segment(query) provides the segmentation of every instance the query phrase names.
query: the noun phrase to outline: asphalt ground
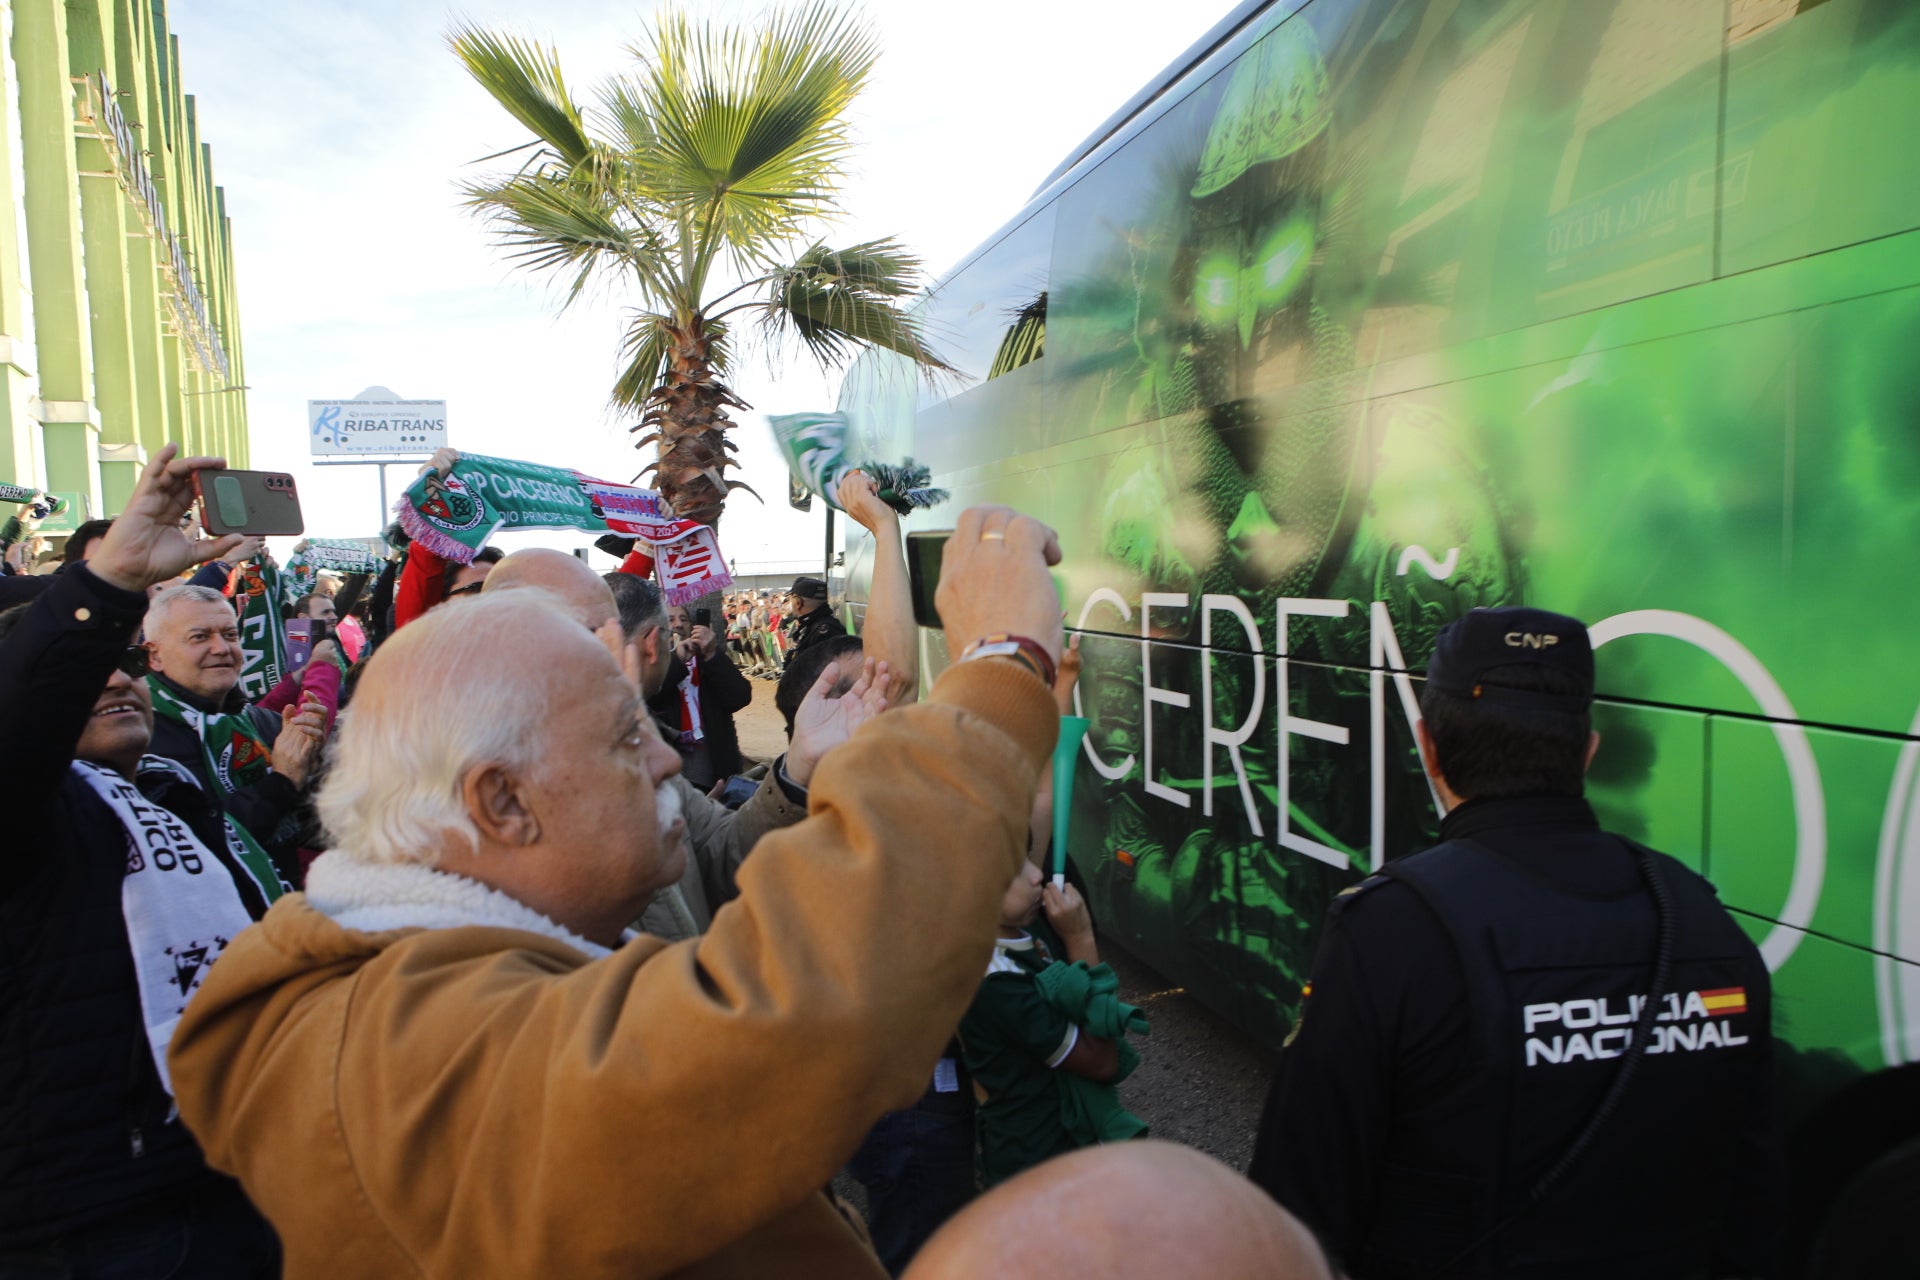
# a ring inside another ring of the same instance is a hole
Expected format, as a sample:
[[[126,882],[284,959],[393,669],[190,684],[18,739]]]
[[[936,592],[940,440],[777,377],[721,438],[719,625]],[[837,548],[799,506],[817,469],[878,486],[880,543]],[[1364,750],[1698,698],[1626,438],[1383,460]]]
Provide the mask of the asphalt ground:
[[[1190,1145],[1243,1172],[1250,1160],[1255,1129],[1275,1060],[1273,1054],[1210,1011],[1178,986],[1104,940],[1101,953],[1120,979],[1122,999],[1143,1009],[1151,1022],[1151,1035],[1134,1041],[1142,1059],[1139,1068],[1119,1087],[1123,1103],[1149,1124],[1154,1137]],[[743,754],[759,762],[774,759],[785,747],[784,725],[773,705],[774,681],[753,680],[754,700],[735,720]]]

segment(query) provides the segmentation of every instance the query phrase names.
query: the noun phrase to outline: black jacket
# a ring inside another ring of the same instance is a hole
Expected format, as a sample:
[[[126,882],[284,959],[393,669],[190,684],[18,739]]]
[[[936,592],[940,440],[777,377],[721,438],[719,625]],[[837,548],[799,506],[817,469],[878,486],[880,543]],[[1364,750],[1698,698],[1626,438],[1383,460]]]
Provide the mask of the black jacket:
[[[215,1179],[183,1124],[167,1121],[171,1106],[152,1063],[122,914],[121,883],[127,859],[126,833],[109,807],[69,768],[86,719],[146,610],[145,594],[114,589],[78,563],[57,577],[0,644],[0,807],[7,833],[0,843],[0,1250],[30,1246]],[[142,790],[181,816],[210,849],[221,849],[220,817],[206,794],[180,783],[159,790],[143,778]]]
[[[219,780],[209,775],[205,754],[194,731],[178,721],[156,714],[150,753],[172,759],[191,771],[211,796],[221,797],[226,810],[271,853],[286,875],[286,853],[277,847],[276,833],[283,821],[296,814],[303,801],[302,793],[283,775],[271,772],[257,782],[224,794]],[[204,712],[244,713],[270,750],[284,723],[278,714],[248,705],[236,687],[217,708],[159,674],[149,676],[148,681],[163,684],[175,698]]]
[[[1770,987],[1764,963],[1701,878],[1660,855],[1677,925],[1671,992],[1743,992],[1739,1016],[1710,1017],[1679,1003],[1610,1118],[1579,1160],[1538,1204],[1521,1210],[1535,1181],[1564,1154],[1612,1083],[1629,1033],[1633,993],[1645,993],[1651,968],[1654,911],[1630,846],[1603,832],[1583,799],[1545,797],[1464,803],[1445,818],[1442,846],[1394,864],[1337,899],[1298,1021],[1274,1080],[1248,1174],[1317,1232],[1357,1280],[1414,1277],[1762,1276],[1769,1273],[1784,1185],[1769,1096]]]
[[[809,647],[822,641],[847,634],[845,625],[827,608],[820,608],[804,615],[794,615],[783,624],[789,639],[788,662],[795,655]]]
[[[733,716],[752,702],[753,684],[737,669],[722,644],[716,656],[700,660],[701,713],[709,760],[716,782],[740,772],[742,761]],[[680,723],[680,685],[688,673],[685,664],[677,655],[672,658],[662,689],[649,700],[649,709],[661,723],[670,743]]]

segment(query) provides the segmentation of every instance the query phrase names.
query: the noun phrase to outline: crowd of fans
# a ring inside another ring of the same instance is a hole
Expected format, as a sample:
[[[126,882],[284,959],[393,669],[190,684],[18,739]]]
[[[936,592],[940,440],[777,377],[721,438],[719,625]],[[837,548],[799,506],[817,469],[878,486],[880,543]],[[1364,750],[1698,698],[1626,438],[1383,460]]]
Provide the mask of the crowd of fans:
[[[312,643],[299,668],[253,702],[239,693],[243,640],[230,591],[259,544],[234,536],[196,542],[183,528],[198,467],[165,448],[148,465],[126,509],[0,617],[0,688],[13,853],[1,862],[0,1053],[11,1085],[0,1106],[0,1274],[236,1276],[1058,1275],[1330,1276],[1315,1237],[1255,1186],[1197,1153],[1150,1142],[1113,1087],[1133,1067],[1143,1017],[1118,999],[1086,904],[1072,881],[1047,883],[1052,748],[1080,669],[1047,567],[1060,557],[1051,530],[1004,507],[965,510],[947,546],[937,599],[956,661],[930,685],[922,681],[896,517],[859,472],[837,494],[881,548],[861,636],[847,635],[818,580],[681,608],[631,565],[600,576],[575,557],[538,548],[451,565],[416,544],[378,574],[321,583],[288,610]],[[775,678],[788,749],[749,774],[731,720],[754,698],[753,675]],[[866,1221],[821,1190],[844,1168],[867,1189]]]
[[[729,654],[740,669],[753,678],[776,680],[783,674],[792,655],[798,650],[832,636],[845,634],[844,626],[828,607],[828,587],[821,578],[798,577],[789,591],[782,593],[769,589],[727,593],[723,608],[724,633]]]

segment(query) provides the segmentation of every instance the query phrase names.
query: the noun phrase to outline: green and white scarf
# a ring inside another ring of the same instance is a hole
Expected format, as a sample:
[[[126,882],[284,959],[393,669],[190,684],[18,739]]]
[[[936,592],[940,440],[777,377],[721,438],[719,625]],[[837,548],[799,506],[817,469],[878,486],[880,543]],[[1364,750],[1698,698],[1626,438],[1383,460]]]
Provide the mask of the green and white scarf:
[[[199,743],[208,777],[216,782],[223,795],[257,783],[271,773],[271,751],[246,713],[206,713],[180,699],[159,676],[148,676],[147,683],[155,713],[191,729]],[[245,854],[235,853],[251,866],[264,867],[271,876],[273,863],[262,847],[246,828],[228,815],[227,824],[233,840],[245,848]]]
[[[656,491],[600,480],[573,470],[465,453],[444,479],[430,469],[409,486],[393,510],[408,535],[442,558],[466,565],[497,529],[576,529],[597,533],[609,532],[649,543],[668,605],[679,605],[725,588],[732,581],[712,530],[699,522],[676,517]]]
[[[208,775],[227,793],[258,783],[271,771],[271,751],[247,713],[204,712],[180,698],[161,676],[154,675],[147,680],[155,713],[191,729],[200,743]]]
[[[122,883],[123,917],[135,970],[150,1049],[163,1086],[172,1094],[167,1052],[174,1031],[210,965],[237,934],[254,919],[236,882],[244,874],[269,904],[284,891],[269,861],[235,842],[238,826],[228,819],[228,859],[217,857],[174,812],[147,799],[134,783],[96,764],[74,761],[73,769],[115,815],[127,836],[127,864]],[[175,762],[150,756],[140,761],[139,774],[160,773],[198,789],[199,781]]]
[[[947,500],[947,490],[930,487],[931,471],[908,458],[901,464],[853,461],[847,458],[848,420],[839,413],[803,413],[769,416],[775,439],[788,463],[793,478],[838,510],[843,510],[836,498],[838,485],[850,471],[859,470],[871,477],[879,488],[878,496],[902,516]]]
[[[279,683],[287,668],[287,643],[281,603],[283,596],[281,573],[273,564],[263,561],[245,561],[232,568],[225,590],[237,613],[244,661],[238,685],[247,701],[257,700]]]
[[[289,607],[314,590],[319,571],[323,570],[348,574],[378,574],[381,566],[379,560],[363,545],[351,541],[309,539],[305,549],[294,553],[282,570],[282,600]]]

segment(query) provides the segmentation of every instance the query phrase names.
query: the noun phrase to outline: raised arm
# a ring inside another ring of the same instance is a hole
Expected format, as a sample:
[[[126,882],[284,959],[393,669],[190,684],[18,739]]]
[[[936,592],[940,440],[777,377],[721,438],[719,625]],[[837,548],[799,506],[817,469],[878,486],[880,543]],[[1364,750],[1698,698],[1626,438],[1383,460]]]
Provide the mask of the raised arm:
[[[174,577],[195,563],[232,550],[240,540],[237,534],[193,543],[178,526],[193,501],[192,473],[199,468],[225,465],[219,458],[178,459],[176,446],[167,445],[149,460],[122,515],[115,520],[90,563],[73,565],[31,605],[0,646],[0,722],[8,727],[0,737],[0,771],[11,797],[51,795],[73,759],[89,715],[145,612],[147,585]]]
[[[910,585],[899,518],[892,508],[878,498],[876,483],[862,472],[853,471],[841,482],[836,497],[849,516],[874,535],[875,543],[870,596],[860,631],[865,655],[886,662],[894,677],[890,702],[897,706],[913,702],[918,696],[919,632],[913,616]]]
[[[348,616],[367,588],[372,575],[364,572],[346,574],[342,585],[334,600],[337,616],[343,620]]]
[[[399,630],[445,600],[446,562],[417,539],[409,544],[408,556],[399,578],[394,599],[394,629]],[[442,478],[448,476],[460,457],[457,450],[442,447],[418,474],[424,475],[429,470],[438,471]]]

